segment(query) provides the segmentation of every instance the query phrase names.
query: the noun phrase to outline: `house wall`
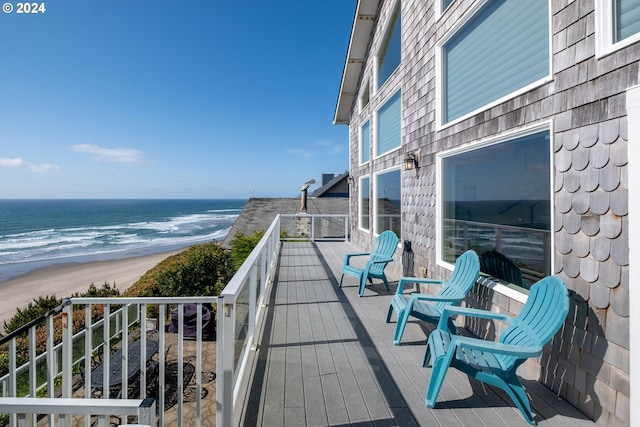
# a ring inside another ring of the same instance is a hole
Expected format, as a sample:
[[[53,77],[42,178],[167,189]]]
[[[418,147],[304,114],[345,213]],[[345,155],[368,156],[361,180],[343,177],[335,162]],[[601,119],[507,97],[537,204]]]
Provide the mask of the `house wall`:
[[[412,241],[414,274],[442,278],[448,277],[451,265],[436,263],[437,190],[436,153],[529,126],[549,121],[552,135],[553,272],[566,283],[571,295],[571,309],[564,328],[548,347],[538,362],[529,363],[519,372],[522,376],[539,379],[600,425],[630,425],[629,251],[628,216],[629,212],[626,90],[639,82],[640,43],[636,43],[605,56],[596,57],[595,0],[551,0],[552,64],[552,81],[441,130],[436,127],[436,44],[476,1],[456,0],[441,18],[437,19],[433,1],[403,0],[402,5],[402,64],[377,94],[372,92],[368,105],[361,111],[355,101],[350,122],[350,158],[352,182],[351,211],[353,215],[352,241],[357,245],[368,249],[373,239],[372,234],[358,229],[359,177],[401,164],[405,154],[420,149],[420,170],[402,172],[402,239]],[[402,92],[402,147],[364,165],[359,165],[358,142],[360,125],[401,86]],[[469,304],[517,314],[526,298],[503,292],[500,286],[476,286]],[[397,0],[382,0],[361,83],[373,76],[374,59],[372,55],[383,41],[383,30]],[[396,254],[395,273],[402,273],[402,253],[400,249]],[[487,334],[482,325],[476,328],[477,334]]]

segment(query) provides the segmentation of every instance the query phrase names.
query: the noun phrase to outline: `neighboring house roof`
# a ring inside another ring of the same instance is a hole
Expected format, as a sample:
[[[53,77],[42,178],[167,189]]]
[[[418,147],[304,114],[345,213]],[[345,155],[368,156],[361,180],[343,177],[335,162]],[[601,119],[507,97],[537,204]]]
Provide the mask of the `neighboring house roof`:
[[[315,190],[310,196],[313,197],[337,197],[338,195],[342,197],[348,197],[348,186],[347,179],[349,175],[349,172],[344,172],[343,174],[337,175],[321,187]]]
[[[222,243],[223,248],[230,248],[230,243],[233,239],[238,231],[247,235],[252,233],[256,230],[267,230],[275,218],[277,214],[295,214],[299,213],[300,205],[300,198],[251,198],[247,202]],[[310,197],[307,202],[307,214],[349,214],[349,198],[320,198]]]
[[[368,50],[369,41],[372,33],[375,27],[376,17],[380,1],[378,0],[359,0],[357,6],[346,60],[345,64],[333,124],[348,124],[350,120],[351,107],[357,94],[356,92]]]

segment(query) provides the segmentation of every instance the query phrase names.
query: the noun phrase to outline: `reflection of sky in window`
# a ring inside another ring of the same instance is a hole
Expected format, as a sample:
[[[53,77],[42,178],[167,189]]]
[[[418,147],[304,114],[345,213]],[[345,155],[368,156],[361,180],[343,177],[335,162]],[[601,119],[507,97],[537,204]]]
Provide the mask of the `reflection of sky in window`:
[[[379,88],[386,81],[401,62],[401,16],[399,12],[393,24],[394,27],[384,53],[379,72]]]
[[[391,202],[398,207],[400,207],[400,190],[401,186],[400,177],[400,169],[386,173],[378,175],[377,196],[380,199],[385,199]]]
[[[550,186],[549,167],[549,133],[545,131],[506,142],[460,154],[444,159],[445,181],[445,194],[448,201],[535,200],[548,199]]]

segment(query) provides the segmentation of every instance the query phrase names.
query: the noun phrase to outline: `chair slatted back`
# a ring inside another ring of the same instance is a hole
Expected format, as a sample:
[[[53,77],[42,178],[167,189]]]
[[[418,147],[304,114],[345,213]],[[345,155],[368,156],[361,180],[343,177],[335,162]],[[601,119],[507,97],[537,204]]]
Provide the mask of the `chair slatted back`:
[[[462,298],[466,296],[471,289],[479,274],[479,260],[477,254],[472,250],[468,250],[458,257],[455,263],[454,269],[451,276],[448,281],[444,283],[439,295],[457,298]],[[453,304],[451,302],[438,302],[434,305],[441,311],[445,306]]]
[[[397,248],[398,242],[398,237],[392,230],[386,230],[379,235],[375,242],[373,251],[371,252],[370,261],[375,261],[392,258]],[[369,271],[371,274],[381,275],[385,268],[385,263],[373,263]]]
[[[546,344],[556,333],[560,328],[565,320],[569,309],[569,300],[567,288],[559,278],[554,276],[547,276],[532,286],[527,300],[522,310],[507,329],[500,335],[500,342],[529,347],[540,347]],[[515,357],[502,356],[502,361],[508,366],[515,363]]]

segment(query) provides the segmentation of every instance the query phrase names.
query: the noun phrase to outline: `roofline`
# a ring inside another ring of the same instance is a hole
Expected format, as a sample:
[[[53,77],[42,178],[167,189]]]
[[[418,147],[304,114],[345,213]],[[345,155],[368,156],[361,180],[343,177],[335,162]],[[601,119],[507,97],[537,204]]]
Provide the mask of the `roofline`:
[[[372,32],[375,26],[376,17],[380,0],[358,0],[348,49],[339,92],[333,124],[349,124],[351,108],[356,94],[357,85],[360,78],[367,54],[367,49]]]

